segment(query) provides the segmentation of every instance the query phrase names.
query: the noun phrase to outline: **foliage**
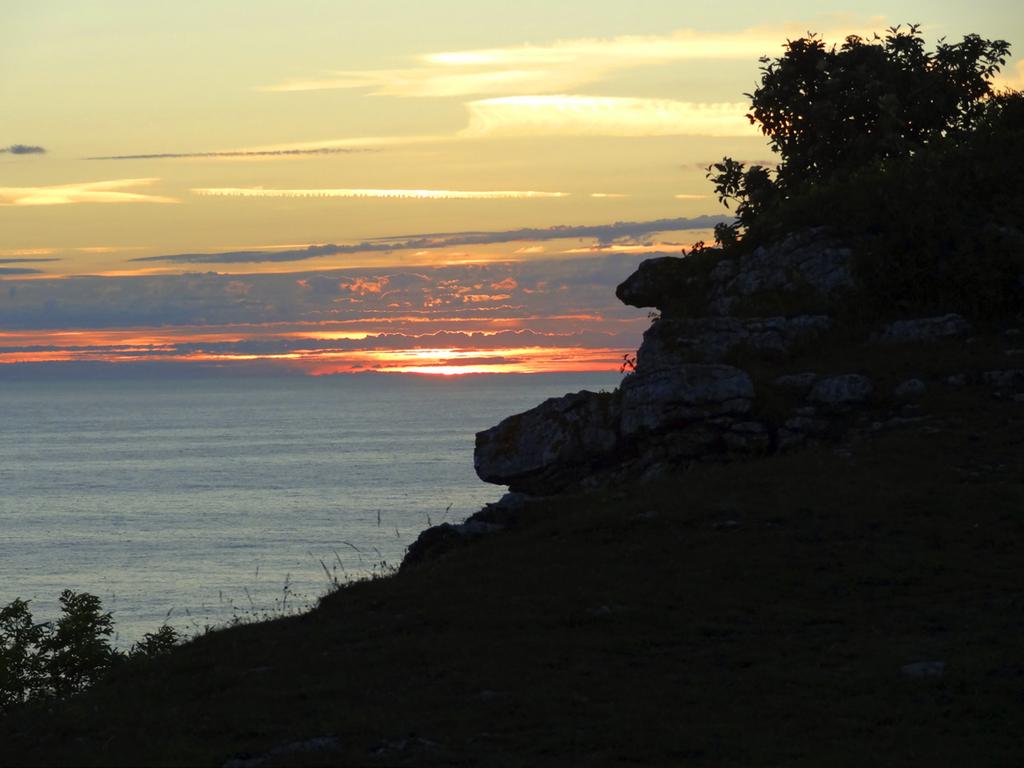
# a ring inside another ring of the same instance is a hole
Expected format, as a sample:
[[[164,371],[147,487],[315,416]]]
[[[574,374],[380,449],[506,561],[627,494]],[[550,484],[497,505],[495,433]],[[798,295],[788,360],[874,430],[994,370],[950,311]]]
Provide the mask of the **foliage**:
[[[1015,181],[1024,170],[1024,93],[992,90],[992,78],[1008,57],[1008,43],[967,34],[958,44],[941,41],[929,52],[916,25],[890,28],[884,37],[848,37],[842,46],[829,48],[815,35],[788,42],[782,57],[762,60],[760,84],[751,97],[750,120],[761,128],[780,158],[775,170],[726,158],[707,169],[720,202],[736,211],[735,223],[716,226],[715,239],[724,250],[747,249],[776,241],[795,231],[824,227],[855,248],[855,273],[864,289],[857,312],[898,314],[910,311],[957,311],[980,318],[1012,314],[1024,299],[1020,276],[1024,270],[1024,194]]]
[[[143,640],[134,644],[130,652],[131,657],[153,657],[166,653],[182,642],[182,636],[178,631],[169,625],[164,624],[156,632],[144,634]]]
[[[760,128],[781,160],[773,171],[757,164],[750,167],[728,157],[706,169],[722,204],[736,206],[738,225],[715,230],[719,244],[729,247],[763,215],[815,185],[840,180],[894,158],[906,158],[933,144],[958,145],[990,119],[991,79],[1007,59],[1010,44],[1001,40],[987,40],[971,33],[958,43],[939,41],[934,51],[927,51],[917,25],[891,27],[883,38],[877,35],[870,40],[850,35],[841,46],[828,48],[816,34],[788,42],[781,58],[761,58],[761,81],[752,95],[749,119]]]
[[[68,695],[83,690],[98,679],[114,661],[115,653],[108,641],[113,632],[112,614],[101,612],[101,602],[98,596],[66,590],[61,593],[59,600],[63,614],[49,630],[39,646],[44,657],[50,686],[55,695]]]
[[[0,610],[0,712],[28,698],[34,698],[44,689],[45,673],[45,657],[40,647],[46,635],[46,625],[34,623],[27,601],[17,599]]]
[[[61,616],[54,622],[35,623],[27,600],[16,599],[0,610],[0,712],[20,703],[36,699],[67,696],[84,690],[101,678],[113,666],[129,657],[150,657],[166,651],[182,641],[177,631],[166,625],[147,635],[126,654],[111,647],[109,638],[113,633],[113,622],[110,612],[103,612],[100,599],[94,595],[66,590],[60,594]]]
[[[762,57],[761,82],[752,97],[751,121],[758,124],[781,159],[776,182],[781,190],[798,189],[809,182],[826,180],[842,170],[856,170],[883,158],[904,156],[942,137],[969,135],[984,112],[984,99],[992,93],[990,79],[1006,61],[1010,44],[1000,40],[990,41],[973,34],[953,45],[940,40],[934,52],[927,52],[917,24],[905,29],[898,26],[869,41],[850,35],[839,49],[828,49],[816,35],[787,43],[785,55],[775,60]]]

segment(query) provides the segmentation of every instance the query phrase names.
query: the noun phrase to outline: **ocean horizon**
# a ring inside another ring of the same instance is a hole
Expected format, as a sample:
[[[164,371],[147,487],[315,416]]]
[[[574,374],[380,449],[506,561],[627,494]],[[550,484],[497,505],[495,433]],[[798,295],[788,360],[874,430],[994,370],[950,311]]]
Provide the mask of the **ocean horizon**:
[[[315,377],[224,374],[215,370],[159,369],[87,368],[71,379],[63,370],[40,368],[0,379],[0,527],[0,605],[17,598],[30,599],[38,621],[56,617],[58,594],[64,589],[96,593],[115,620],[117,646],[126,647],[166,621],[185,633],[308,607],[336,581],[360,578],[398,566],[406,548],[428,525],[461,520],[502,495],[504,488],[479,481],[473,469],[473,434],[549,398],[584,389],[613,389],[622,378],[618,372],[449,376],[354,374]]]

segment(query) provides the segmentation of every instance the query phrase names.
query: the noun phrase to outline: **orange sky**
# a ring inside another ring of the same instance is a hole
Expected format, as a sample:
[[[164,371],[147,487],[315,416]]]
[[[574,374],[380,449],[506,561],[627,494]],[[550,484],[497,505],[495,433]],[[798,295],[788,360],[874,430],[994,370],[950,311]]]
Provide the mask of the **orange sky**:
[[[254,363],[317,374],[362,370],[446,373],[617,369],[648,323],[646,311],[620,306],[613,292],[645,256],[680,255],[725,215],[705,177],[705,167],[724,156],[771,163],[765,140],[744,116],[762,55],[779,55],[786,40],[813,30],[832,41],[919,20],[929,41],[976,33],[1016,45],[999,84],[1024,86],[1024,64],[1019,57],[1024,17],[1006,0],[964,4],[888,3],[886,16],[801,0],[773,4],[736,0],[730,8],[663,0],[632,4],[587,0],[505,3],[463,0],[326,4],[317,0],[253,0],[161,5],[130,0],[7,0],[0,37],[0,367],[90,362],[218,366]]]

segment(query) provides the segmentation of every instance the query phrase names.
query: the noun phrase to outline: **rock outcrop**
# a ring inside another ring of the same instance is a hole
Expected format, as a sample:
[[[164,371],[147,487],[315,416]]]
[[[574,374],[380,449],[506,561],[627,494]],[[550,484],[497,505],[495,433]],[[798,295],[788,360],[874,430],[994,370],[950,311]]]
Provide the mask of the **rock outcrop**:
[[[653,323],[645,333],[637,358],[638,367],[672,367],[686,363],[716,363],[725,361],[738,353],[746,352],[761,357],[782,357],[791,352],[800,344],[810,342],[832,327],[832,319],[823,315],[802,315],[794,317],[744,318],[720,317],[661,319]]]
[[[707,253],[685,258],[664,257],[647,260],[616,290],[619,298],[630,305],[659,308],[662,314],[645,333],[633,371],[613,394],[582,392],[553,399],[477,435],[474,466],[485,481],[508,485],[512,492],[547,495],[597,484],[611,478],[643,477],[693,461],[719,460],[778,449],[780,434],[789,446],[824,431],[821,417],[795,413],[782,425],[774,426],[755,414],[756,391],[751,374],[735,364],[738,360],[781,360],[830,332],[835,321],[821,312],[761,317],[730,313],[765,292],[798,296],[822,302],[851,287],[850,250],[834,242],[823,231],[815,230],[739,257],[714,259]],[[872,387],[855,375],[822,379],[810,372],[793,381],[803,397],[812,392],[807,404],[833,410],[864,402]],[[695,307],[680,304],[689,296]]]
[[[706,253],[684,259],[663,257],[646,261],[616,289],[616,296],[626,304],[643,308],[656,307],[667,317],[703,315],[719,317],[747,315],[767,298],[771,304],[783,300],[811,305],[823,305],[856,288],[851,266],[852,250],[830,236],[826,230],[819,228],[793,235],[770,247],[758,247],[749,253],[733,256],[711,257]]]
[[[840,326],[846,313],[834,311],[857,294],[851,269],[852,251],[820,230],[812,230],[743,255],[727,257],[711,252],[646,260],[615,292],[627,304],[661,310],[643,337],[633,368],[616,391],[608,393],[579,392],[548,400],[533,409],[507,418],[476,436],[475,467],[482,480],[509,486],[510,493],[461,524],[428,530],[409,551],[410,563],[514,524],[518,515],[539,497],[579,490],[639,483],[698,462],[719,462],[785,451],[828,440],[838,440],[921,419],[921,403],[933,387],[985,386],[997,397],[1024,400],[1024,370],[1006,367],[924,374],[911,369],[889,382],[879,381],[879,373],[914,347],[956,340],[966,349],[973,340],[963,338],[973,330],[965,318],[955,314],[880,322],[876,327]],[[1024,332],[1005,328],[1001,344],[1019,345]],[[788,311],[764,316],[755,311],[766,306],[785,306]]]
[[[970,332],[970,324],[960,314],[950,313],[943,316],[902,320],[894,322],[886,326],[879,335],[878,340],[885,344],[898,344],[935,341],[965,335]]]
[[[601,463],[618,445],[620,432],[621,398],[610,394],[581,392],[548,400],[527,412],[511,416],[476,436],[475,467],[477,474],[487,482],[509,485],[512,491],[539,494],[552,493],[567,487]]]

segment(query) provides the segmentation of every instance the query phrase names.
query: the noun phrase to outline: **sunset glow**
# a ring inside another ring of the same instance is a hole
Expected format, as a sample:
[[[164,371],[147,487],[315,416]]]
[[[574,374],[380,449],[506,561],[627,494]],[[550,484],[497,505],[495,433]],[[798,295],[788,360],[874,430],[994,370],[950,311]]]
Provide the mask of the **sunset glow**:
[[[110,0],[98,4],[58,1],[5,7],[0,139],[0,370],[59,370],[74,365],[197,366],[321,374],[371,370],[439,374],[617,369],[650,322],[646,310],[623,306],[614,290],[647,257],[682,256],[735,214],[717,201],[705,169],[725,155],[768,166],[775,162],[764,136],[746,118],[761,56],[778,56],[785,41],[815,30],[829,45],[907,20],[794,2],[780,9],[743,1],[733,10],[658,0],[638,8],[574,0],[544,9],[442,0],[393,13],[375,4],[251,1],[242,24],[235,3],[196,4],[187,10]],[[1011,40],[1014,54],[998,78],[999,85],[1020,87],[1024,71],[1015,37],[1024,36],[1024,25],[988,8],[929,7],[927,35],[957,37],[967,30]]]

